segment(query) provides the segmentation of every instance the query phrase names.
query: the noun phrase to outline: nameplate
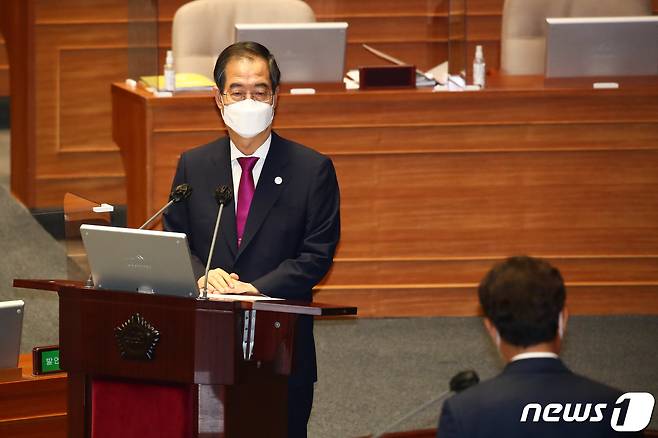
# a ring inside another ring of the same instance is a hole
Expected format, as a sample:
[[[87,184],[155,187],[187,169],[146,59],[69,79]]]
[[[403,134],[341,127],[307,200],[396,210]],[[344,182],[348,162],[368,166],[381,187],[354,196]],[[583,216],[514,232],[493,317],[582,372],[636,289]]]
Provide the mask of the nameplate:
[[[361,90],[393,88],[407,88],[412,89],[416,87],[416,66],[371,66],[369,67],[363,67],[359,68],[359,85]]]

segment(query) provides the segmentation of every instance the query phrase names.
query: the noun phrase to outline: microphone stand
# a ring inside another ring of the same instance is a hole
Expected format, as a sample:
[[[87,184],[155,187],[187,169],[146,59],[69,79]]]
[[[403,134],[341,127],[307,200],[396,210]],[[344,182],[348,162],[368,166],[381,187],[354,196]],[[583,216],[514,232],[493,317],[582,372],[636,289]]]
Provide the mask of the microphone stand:
[[[166,204],[137,229],[141,230],[144,229],[149,225],[158,217],[169,207],[173,204],[186,200],[191,196],[192,192],[192,187],[188,184],[181,184],[176,187],[170,194],[169,198],[169,202]]]
[[[391,430],[403,422],[423,411],[434,404],[442,400],[452,393],[458,393],[466,389],[479,383],[479,377],[475,371],[470,370],[460,372],[451,378],[449,385],[449,390],[445,391],[438,396],[426,402],[425,403],[384,428],[372,436],[372,438],[379,438],[384,434]]]
[[[438,396],[426,402],[422,405],[398,419],[384,428],[379,432],[373,435],[372,438],[379,438],[388,431],[393,430],[397,426],[410,418],[415,416],[429,407],[445,398],[453,392],[452,390],[446,390]]]
[[[219,227],[223,211],[224,205],[232,199],[231,189],[227,185],[218,186],[215,192],[215,198],[219,206],[219,208],[213,235],[205,269],[204,280],[204,286],[202,290],[202,295],[198,298],[202,300],[207,300],[208,288],[207,290],[209,272],[216,241],[218,235]]]
[[[166,204],[152,216],[144,223],[137,229],[141,230],[147,228],[147,226],[151,224],[154,220],[170,206],[176,202],[176,200],[172,199]]]

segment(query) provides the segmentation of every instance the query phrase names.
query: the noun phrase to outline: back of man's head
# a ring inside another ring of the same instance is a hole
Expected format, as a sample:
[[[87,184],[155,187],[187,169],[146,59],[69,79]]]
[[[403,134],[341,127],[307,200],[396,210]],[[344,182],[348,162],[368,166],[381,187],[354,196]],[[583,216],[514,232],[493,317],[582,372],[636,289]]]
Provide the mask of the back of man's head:
[[[566,292],[563,280],[559,270],[544,260],[525,256],[518,256],[509,258],[493,267],[479,284],[479,299],[485,315],[495,327],[502,339],[512,345],[524,348],[553,340],[558,333],[558,321],[565,304]]]

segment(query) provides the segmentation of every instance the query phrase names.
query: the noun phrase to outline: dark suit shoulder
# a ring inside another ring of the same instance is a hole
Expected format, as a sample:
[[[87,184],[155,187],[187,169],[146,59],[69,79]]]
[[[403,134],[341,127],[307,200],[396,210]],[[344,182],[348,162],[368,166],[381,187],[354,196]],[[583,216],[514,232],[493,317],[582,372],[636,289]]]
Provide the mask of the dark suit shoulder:
[[[225,136],[216,139],[206,144],[194,147],[185,151],[181,154],[189,162],[195,162],[201,160],[206,160],[219,154],[222,152],[222,148],[228,148],[229,142],[229,138]]]
[[[445,433],[438,436],[491,437],[495,436],[520,437],[546,437],[561,436],[600,437],[615,436],[609,425],[612,406],[623,392],[616,389],[570,371],[559,359],[526,359],[509,364],[501,374],[466,390],[446,401],[446,412],[442,419],[445,425]],[[542,408],[555,403],[574,407],[580,405],[584,411],[584,406],[589,405],[591,410],[597,404],[605,404],[604,421],[578,423],[562,421],[551,423],[528,421],[521,423],[521,419],[528,404]],[[456,429],[459,433],[447,433]]]
[[[470,408],[513,400],[525,402],[548,400],[567,402],[589,401],[587,402],[609,401],[615,399],[623,393],[621,391],[586,377],[574,373],[564,366],[561,361],[553,359],[528,359],[508,365],[502,373],[495,377],[479,384],[453,397],[451,401],[459,406],[466,406]]]
[[[582,392],[582,393],[587,395],[592,401],[598,401],[615,400],[624,393],[622,391],[613,387],[581,375],[575,373],[571,373],[569,383],[571,386],[574,393]]]
[[[326,162],[331,161],[329,157],[309,147],[293,141],[284,138],[273,132],[272,135],[272,141],[277,143],[277,146],[286,149],[289,158],[296,161],[301,161],[308,165],[321,165]]]

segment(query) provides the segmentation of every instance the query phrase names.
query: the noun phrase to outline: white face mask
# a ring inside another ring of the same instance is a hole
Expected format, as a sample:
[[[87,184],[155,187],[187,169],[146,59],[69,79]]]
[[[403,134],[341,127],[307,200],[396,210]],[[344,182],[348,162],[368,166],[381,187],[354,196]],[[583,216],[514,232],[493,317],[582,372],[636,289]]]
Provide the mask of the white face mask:
[[[222,117],[226,125],[243,138],[252,138],[265,130],[272,123],[274,112],[273,106],[267,103],[256,101],[252,99],[246,99],[227,105],[223,105]]]

